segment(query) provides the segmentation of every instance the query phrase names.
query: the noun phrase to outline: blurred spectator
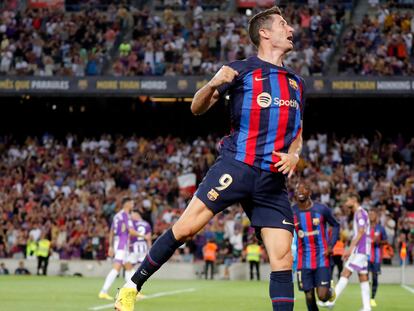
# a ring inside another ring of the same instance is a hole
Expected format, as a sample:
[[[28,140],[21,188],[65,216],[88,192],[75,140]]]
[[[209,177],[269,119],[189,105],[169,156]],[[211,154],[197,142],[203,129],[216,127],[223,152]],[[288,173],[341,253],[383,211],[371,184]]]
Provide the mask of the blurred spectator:
[[[9,271],[5,265],[4,262],[1,262],[0,265],[0,275],[9,275]]]
[[[14,274],[17,275],[29,275],[31,274],[28,269],[24,266],[24,262],[20,260],[18,268],[17,267]]]

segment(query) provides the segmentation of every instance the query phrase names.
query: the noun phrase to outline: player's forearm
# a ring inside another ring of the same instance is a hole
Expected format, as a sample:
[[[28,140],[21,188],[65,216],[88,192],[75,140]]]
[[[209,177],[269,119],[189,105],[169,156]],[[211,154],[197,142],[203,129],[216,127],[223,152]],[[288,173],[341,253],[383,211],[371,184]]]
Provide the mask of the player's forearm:
[[[303,141],[302,137],[302,133],[300,132],[297,136],[296,138],[291,144],[288,150],[289,155],[290,154],[293,154],[299,157],[302,149]]]
[[[109,247],[113,247],[113,235],[112,230],[109,235]]]
[[[194,115],[200,115],[206,112],[217,100],[214,96],[213,96],[217,88],[209,83],[208,83],[204,86],[199,90],[198,90],[194,96],[191,106],[191,110]]]

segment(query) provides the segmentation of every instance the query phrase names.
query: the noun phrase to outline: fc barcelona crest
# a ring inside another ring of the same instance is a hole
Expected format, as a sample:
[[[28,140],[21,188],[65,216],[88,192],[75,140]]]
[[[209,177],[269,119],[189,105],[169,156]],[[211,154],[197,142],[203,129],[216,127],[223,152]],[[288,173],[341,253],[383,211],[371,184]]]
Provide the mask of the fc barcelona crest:
[[[289,84],[294,90],[298,90],[298,86],[297,81],[289,78],[288,81],[289,79]]]
[[[318,218],[313,218],[312,221],[313,225],[315,225],[316,226],[320,224],[320,219]]]
[[[219,194],[216,190],[212,189],[208,192],[207,196],[210,201],[214,201],[218,198]]]

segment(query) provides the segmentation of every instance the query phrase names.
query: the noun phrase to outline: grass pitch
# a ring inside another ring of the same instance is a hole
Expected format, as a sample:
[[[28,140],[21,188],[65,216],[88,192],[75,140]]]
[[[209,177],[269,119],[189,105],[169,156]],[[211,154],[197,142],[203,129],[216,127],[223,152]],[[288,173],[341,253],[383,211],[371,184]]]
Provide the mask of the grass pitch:
[[[268,296],[268,285],[266,281],[259,282],[237,281],[163,281],[156,280],[148,282],[144,288],[144,294],[150,298],[137,302],[135,310],[142,311],[243,311],[272,310]],[[49,311],[62,311],[113,310],[108,301],[98,299],[97,295],[103,283],[103,278],[50,277],[24,276],[0,276],[0,311],[30,311],[34,310]],[[414,310],[413,304],[414,294],[398,285],[380,285],[377,297],[378,307],[373,311],[391,311]],[[361,307],[361,301],[359,285],[349,285],[336,304],[335,311],[358,311]],[[306,307],[303,293],[296,292],[295,310],[306,311]],[[123,282],[119,277],[110,293],[115,294],[116,288],[122,286]]]

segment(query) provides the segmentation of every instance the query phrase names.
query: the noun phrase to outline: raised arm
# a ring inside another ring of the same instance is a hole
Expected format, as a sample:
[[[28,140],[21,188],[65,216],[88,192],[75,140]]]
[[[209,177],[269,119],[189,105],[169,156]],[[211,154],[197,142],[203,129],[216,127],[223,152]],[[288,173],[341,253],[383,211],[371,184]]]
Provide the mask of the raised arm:
[[[191,110],[194,115],[199,115],[203,114],[207,111],[217,102],[220,97],[220,93],[217,89],[221,86],[226,83],[231,83],[238,74],[237,71],[228,66],[222,66],[220,70],[216,74],[208,83],[195,93],[191,106]]]

